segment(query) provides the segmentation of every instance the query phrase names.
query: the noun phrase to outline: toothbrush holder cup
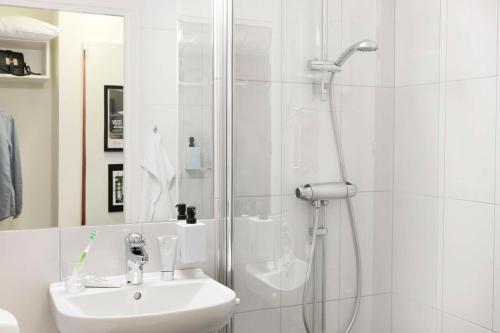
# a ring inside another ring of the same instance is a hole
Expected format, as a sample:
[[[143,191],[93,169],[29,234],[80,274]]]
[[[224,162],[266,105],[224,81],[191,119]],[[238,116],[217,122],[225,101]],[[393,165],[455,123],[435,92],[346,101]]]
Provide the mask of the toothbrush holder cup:
[[[85,264],[82,264],[78,261],[64,261],[63,264],[63,279],[65,283],[65,289],[68,294],[73,295],[78,293],[82,291],[85,287],[84,281],[85,279]]]

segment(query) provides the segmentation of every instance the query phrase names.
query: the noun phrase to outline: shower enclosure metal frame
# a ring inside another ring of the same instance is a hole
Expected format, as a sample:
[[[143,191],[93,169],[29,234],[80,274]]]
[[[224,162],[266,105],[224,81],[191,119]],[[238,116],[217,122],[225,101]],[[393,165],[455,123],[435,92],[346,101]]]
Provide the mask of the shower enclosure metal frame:
[[[218,181],[216,185],[218,195],[216,201],[217,234],[216,276],[218,281],[233,289],[233,267],[232,263],[233,257],[233,175],[233,0],[214,0],[214,76],[214,84],[213,93],[215,110],[219,110],[219,113],[214,112],[218,117],[215,123],[217,136],[216,141],[219,145],[219,154],[218,158],[219,168]],[[233,320],[218,332],[221,333],[233,333]]]

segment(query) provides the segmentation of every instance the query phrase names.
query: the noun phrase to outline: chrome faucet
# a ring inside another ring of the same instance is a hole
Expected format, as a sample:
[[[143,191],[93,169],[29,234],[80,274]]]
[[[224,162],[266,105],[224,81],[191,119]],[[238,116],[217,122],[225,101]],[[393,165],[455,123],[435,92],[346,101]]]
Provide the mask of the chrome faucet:
[[[125,238],[126,272],[126,278],[128,284],[137,285],[142,284],[143,280],[143,267],[148,261],[148,254],[144,247],[145,243],[144,239],[142,235],[138,233],[131,233]]]

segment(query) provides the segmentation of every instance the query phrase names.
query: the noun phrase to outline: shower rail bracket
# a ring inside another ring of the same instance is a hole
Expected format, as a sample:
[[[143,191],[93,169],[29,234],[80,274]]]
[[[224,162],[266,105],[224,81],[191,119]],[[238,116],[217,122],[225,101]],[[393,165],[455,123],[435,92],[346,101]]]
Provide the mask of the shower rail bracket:
[[[341,68],[333,61],[329,61],[317,60],[313,59],[308,61],[308,66],[309,70],[315,71],[328,72],[340,72]]]

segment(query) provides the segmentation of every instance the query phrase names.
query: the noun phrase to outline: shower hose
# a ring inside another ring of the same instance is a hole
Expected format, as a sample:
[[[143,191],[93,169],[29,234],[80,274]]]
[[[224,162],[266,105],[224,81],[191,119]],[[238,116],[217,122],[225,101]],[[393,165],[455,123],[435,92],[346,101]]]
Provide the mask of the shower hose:
[[[346,200],[352,234],[352,239],[355,251],[356,271],[356,293],[355,304],[348,324],[343,333],[350,333],[357,318],[361,302],[362,284],[362,276],[361,253],[358,236],[354,211],[351,198],[347,197]],[[313,227],[312,242],[309,257],[304,288],[302,298],[302,315],[306,333],[316,333],[311,330],[307,316],[306,307],[306,300],[309,289],[310,280],[315,256],[319,225],[320,215],[315,206],[313,217]],[[332,72],[329,79],[328,96],[331,119],[340,167],[340,177],[342,182],[346,182],[348,178],[347,175],[341,138],[335,107],[334,92],[334,73]],[[325,272],[323,272],[323,279],[325,279]],[[325,293],[326,289],[321,291]],[[325,285],[324,280],[322,285]]]

